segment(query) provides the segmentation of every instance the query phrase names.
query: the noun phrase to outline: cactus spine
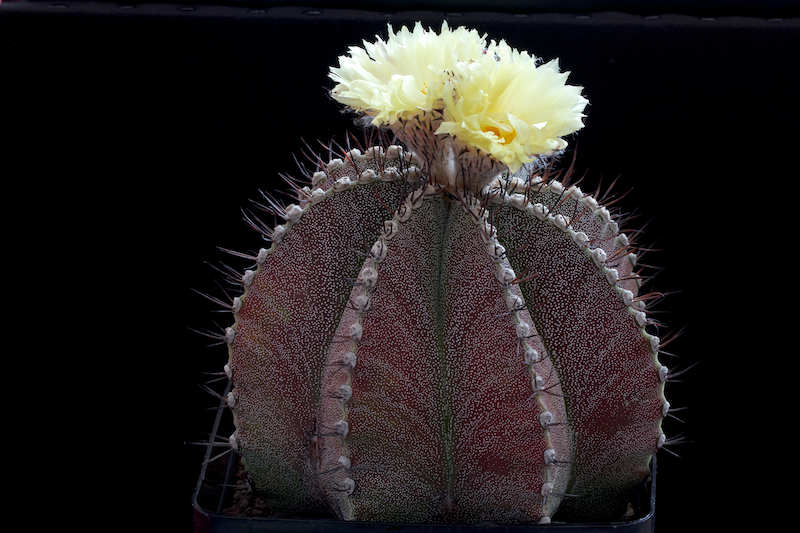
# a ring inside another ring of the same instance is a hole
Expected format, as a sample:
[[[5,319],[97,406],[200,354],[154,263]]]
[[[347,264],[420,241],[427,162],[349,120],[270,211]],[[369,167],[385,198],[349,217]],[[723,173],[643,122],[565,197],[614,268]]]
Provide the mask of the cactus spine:
[[[225,370],[235,387],[227,399],[237,428],[229,440],[277,516],[295,516],[325,508],[344,520],[475,523],[486,519],[502,523],[549,522],[557,511],[574,520],[606,520],[621,517],[630,491],[647,477],[651,457],[666,440],[660,426],[670,407],[663,394],[668,371],[658,360],[660,338],[651,334],[631,234],[620,231],[620,221],[594,196],[569,183],[571,168],[560,177],[547,166],[522,165],[510,158],[506,165],[450,135],[438,135],[451,110],[435,108],[413,118],[399,118],[390,129],[404,146],[387,144],[383,129],[371,145],[343,151],[307,173],[308,183],[293,183],[297,202],[285,206],[272,199],[267,210],[285,221],[271,229],[251,217],[251,224],[273,243],[253,257],[255,265],[242,276],[243,294],[233,300],[234,324],[224,333],[230,355]],[[510,142],[528,126],[514,122],[510,133],[488,126],[484,135]],[[497,57],[516,58],[498,47]],[[459,79],[447,70],[449,84]]]

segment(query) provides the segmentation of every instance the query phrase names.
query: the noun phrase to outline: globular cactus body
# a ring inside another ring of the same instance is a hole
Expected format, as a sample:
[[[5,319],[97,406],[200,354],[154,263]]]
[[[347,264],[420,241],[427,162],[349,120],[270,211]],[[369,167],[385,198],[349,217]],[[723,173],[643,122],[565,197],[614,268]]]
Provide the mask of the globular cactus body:
[[[413,155],[399,148],[374,146],[362,154],[355,149],[319,168],[310,186],[300,191],[297,204],[278,209],[287,221],[271,231],[272,247],[259,251],[256,269],[244,273],[244,294],[234,300],[235,322],[226,335],[230,356],[227,371],[235,386],[229,400],[237,428],[232,438],[256,484],[279,514],[296,514],[326,506],[342,519],[411,522],[548,521],[565,498],[575,518],[605,518],[622,514],[628,492],[648,475],[650,458],[662,440],[661,422],[668,408],[663,393],[665,371],[657,360],[658,339],[644,330],[648,322],[642,303],[635,300],[639,282],[630,242],[609,213],[594,197],[542,175],[505,175],[477,194],[436,185]]]
[[[377,144],[345,151],[308,173],[309,184],[294,184],[297,203],[267,209],[286,221],[272,229],[250,220],[273,244],[257,253],[255,267],[243,275],[244,293],[232,302],[236,323],[225,332],[230,358],[225,370],[235,386],[227,399],[237,427],[230,441],[277,516],[294,516],[327,508],[341,519],[408,522],[548,522],[555,514],[575,520],[607,520],[621,517],[631,490],[648,476],[651,456],[666,441],[660,426],[669,409],[663,391],[668,372],[658,361],[660,339],[647,331],[649,321],[636,268],[636,249],[607,208],[569,182],[571,169],[558,182],[544,161],[568,146],[561,137],[580,128],[586,101],[552,62],[537,67],[537,59],[462,28],[452,31],[444,24],[440,36],[416,27],[350,53],[330,75],[337,84],[330,94],[380,127]],[[384,143],[388,131],[403,145]]]

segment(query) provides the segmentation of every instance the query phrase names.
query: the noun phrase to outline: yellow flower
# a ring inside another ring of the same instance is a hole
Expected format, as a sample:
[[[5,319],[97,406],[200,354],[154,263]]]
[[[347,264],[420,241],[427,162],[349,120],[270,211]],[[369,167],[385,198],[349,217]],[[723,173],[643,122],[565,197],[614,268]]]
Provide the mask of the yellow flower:
[[[566,85],[567,73],[560,73],[557,59],[538,67],[534,57],[525,52],[517,51],[503,42],[498,45],[492,42],[485,53],[470,63],[459,63],[451,67],[451,74],[446,81],[443,93],[444,107],[444,121],[437,130],[436,134],[450,134],[466,145],[479,149],[508,166],[511,172],[516,172],[522,165],[564,149],[568,145],[561,137],[582,128],[583,111],[588,101],[580,95],[581,87]]]
[[[331,93],[336,100],[372,118],[372,125],[389,127],[414,149],[422,152],[431,163],[431,170],[455,168],[452,159],[456,154],[481,159],[487,157],[493,161],[469,163],[470,168],[485,169],[483,181],[501,166],[515,173],[523,164],[531,163],[565,148],[568,144],[562,137],[583,128],[583,111],[588,102],[581,94],[581,87],[566,85],[567,73],[560,73],[557,60],[537,66],[536,58],[526,52],[511,48],[504,41],[488,43],[475,31],[460,27],[452,31],[444,22],[439,35],[417,23],[412,33],[405,27],[395,34],[390,25],[388,41],[364,42],[364,48],[350,47],[349,57],[341,56],[339,68],[331,68],[330,78],[337,83]]]
[[[339,57],[340,67],[331,67],[329,76],[337,84],[331,92],[333,98],[355,110],[374,117],[372,123],[377,126],[394,124],[398,119],[409,119],[443,105],[441,92],[443,87],[442,72],[461,62],[467,62],[481,54],[486,45],[484,38],[478,35],[477,30],[467,30],[464,26],[452,31],[444,21],[440,34],[424,29],[418,21],[412,33],[404,26],[397,34],[388,26],[389,37],[385,42],[379,38],[376,43],[363,42],[364,48],[350,47],[348,56]]]

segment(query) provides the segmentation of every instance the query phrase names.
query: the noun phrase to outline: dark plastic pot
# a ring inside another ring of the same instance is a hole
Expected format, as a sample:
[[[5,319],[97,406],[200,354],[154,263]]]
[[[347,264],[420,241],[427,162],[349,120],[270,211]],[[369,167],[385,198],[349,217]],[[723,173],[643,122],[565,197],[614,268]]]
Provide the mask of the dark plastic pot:
[[[233,451],[209,463],[209,460],[221,450],[209,447],[193,499],[194,513],[194,528],[196,533],[257,533],[261,532],[282,533],[372,533],[401,531],[405,533],[482,533],[535,533],[551,531],[562,533],[595,533],[600,532],[653,533],[655,520],[656,460],[654,456],[651,466],[653,476],[639,488],[633,499],[634,517],[625,522],[591,523],[582,524],[568,523],[554,523],[547,525],[525,525],[503,526],[489,523],[477,525],[415,524],[367,522],[352,522],[327,519],[284,519],[230,516],[223,514],[223,510],[232,504],[234,479],[238,466],[238,457]],[[212,433],[212,441],[219,435],[226,435],[220,429],[227,410],[220,407]]]

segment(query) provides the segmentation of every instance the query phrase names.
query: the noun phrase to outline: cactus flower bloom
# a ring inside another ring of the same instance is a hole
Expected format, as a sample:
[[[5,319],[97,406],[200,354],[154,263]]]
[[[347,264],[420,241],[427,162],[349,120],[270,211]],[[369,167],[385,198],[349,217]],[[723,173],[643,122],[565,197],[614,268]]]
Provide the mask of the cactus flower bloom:
[[[338,101],[357,111],[373,117],[372,124],[377,126],[394,124],[398,119],[407,120],[426,112],[442,107],[441,94],[443,87],[442,72],[461,62],[468,62],[483,53],[486,41],[475,31],[461,27],[452,31],[444,21],[440,34],[424,30],[419,22],[411,33],[405,26],[397,34],[388,26],[389,37],[385,42],[379,38],[375,44],[363,40],[364,48],[349,47],[350,57],[343,56],[339,57],[340,67],[331,67],[329,77],[338,84],[332,89],[332,96]]]
[[[340,68],[331,68],[330,76],[337,84],[332,91],[333,98],[357,111],[372,117],[372,125],[391,127],[396,132],[408,129],[395,123],[419,122],[418,129],[430,129],[435,136],[448,135],[456,140],[456,154],[464,149],[486,156],[515,173],[523,165],[563,150],[568,144],[562,137],[583,128],[583,111],[588,102],[581,94],[581,87],[566,85],[567,73],[560,73],[557,60],[538,66],[535,56],[512,48],[503,41],[488,43],[474,31],[461,27],[451,31],[445,21],[440,34],[424,30],[418,22],[413,32],[404,27],[396,35],[389,26],[389,39],[350,48],[350,57],[340,57]],[[442,153],[440,144],[427,151],[412,141],[413,149],[432,154]],[[498,169],[497,165],[483,162],[476,167]],[[416,136],[407,132],[399,137],[405,141]]]
[[[435,133],[454,135],[463,142],[490,154],[516,172],[523,164],[535,161],[538,156],[548,156],[567,147],[567,142],[561,138],[583,127],[582,112],[589,101],[580,95],[581,88],[565,84],[568,73],[560,73],[557,60],[537,67],[535,58],[527,53],[518,51],[501,42],[498,46],[493,41],[484,54],[471,63],[460,62],[452,67],[453,76],[446,80],[443,95],[445,104],[444,121]]]

